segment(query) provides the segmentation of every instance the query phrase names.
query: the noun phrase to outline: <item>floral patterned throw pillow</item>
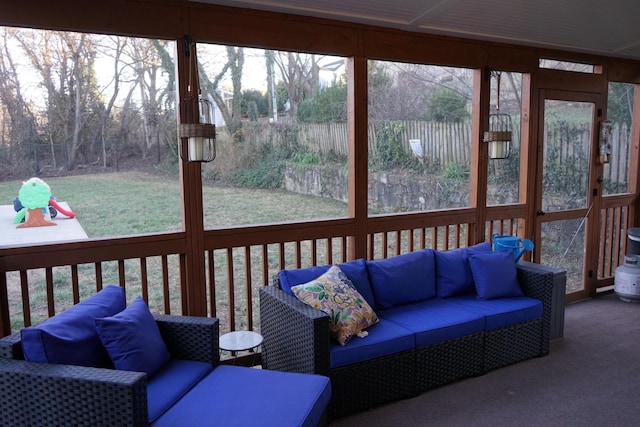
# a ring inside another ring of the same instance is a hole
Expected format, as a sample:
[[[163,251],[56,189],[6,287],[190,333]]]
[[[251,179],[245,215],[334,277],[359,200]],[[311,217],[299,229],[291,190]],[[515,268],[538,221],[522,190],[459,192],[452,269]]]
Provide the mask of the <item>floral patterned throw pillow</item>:
[[[349,340],[369,326],[378,322],[378,318],[372,308],[355,288],[352,283],[339,267],[334,265],[325,273],[319,277],[307,283],[298,285],[291,288],[294,294],[303,302],[326,313],[330,319],[330,335],[337,340],[339,344],[344,346]]]

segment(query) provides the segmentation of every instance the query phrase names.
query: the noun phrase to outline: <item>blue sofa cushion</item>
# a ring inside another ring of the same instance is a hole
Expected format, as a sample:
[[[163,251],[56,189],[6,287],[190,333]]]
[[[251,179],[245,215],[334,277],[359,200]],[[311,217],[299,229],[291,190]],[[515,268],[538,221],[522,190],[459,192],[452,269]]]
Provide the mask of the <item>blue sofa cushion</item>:
[[[257,427],[290,426],[312,427],[318,425],[331,397],[331,388],[329,378],[325,376],[255,369],[245,367],[224,365],[218,367],[203,379],[152,425],[155,427],[211,425],[220,426],[248,426]]]
[[[434,250],[429,249],[419,250],[419,251],[402,254],[394,257],[366,262],[370,280],[376,304],[373,309],[385,309],[432,298],[436,295]]]
[[[414,334],[410,331],[384,319],[380,319],[378,323],[372,326],[367,329],[367,336],[362,338],[356,337],[343,346],[333,343],[330,344],[330,367],[335,368],[361,362],[407,350],[413,349],[415,345]]]
[[[485,316],[485,330],[492,330],[536,319],[542,316],[543,312],[543,305],[541,301],[537,299],[524,296],[519,297],[503,298],[488,300],[479,300],[472,295],[466,295],[447,299],[447,301],[460,306],[465,310]]]
[[[498,298],[524,296],[518,280],[516,264],[511,250],[502,250],[493,252],[478,252],[469,254],[469,261],[476,288],[478,299],[487,300]]]
[[[141,297],[137,297],[131,305],[121,312],[109,317],[95,319],[95,326],[101,341],[105,347],[116,369],[121,370],[144,372],[151,376],[170,359],[170,355],[162,338],[157,325],[145,302]]]
[[[437,296],[443,298],[475,292],[475,285],[468,259],[468,254],[478,252],[491,252],[491,242],[484,242],[473,246],[446,251],[435,251],[436,278]]]
[[[151,377],[148,378],[147,387],[148,417],[150,423],[152,423],[171,407],[175,403],[183,397],[191,388],[212,371],[212,366],[210,363],[185,360],[172,359]]]
[[[94,323],[94,319],[113,315],[125,309],[125,298],[124,289],[118,286],[107,286],[99,292],[36,326],[23,328],[21,332],[21,341],[25,359],[34,362],[76,365],[94,367],[113,367],[112,363],[106,350],[99,339]]]
[[[420,348],[481,332],[485,326],[485,320],[484,315],[466,309],[439,298],[435,298],[430,300],[394,308],[380,312],[380,316],[386,320],[399,325],[415,334],[416,348]]]
[[[343,263],[337,265],[345,274],[353,284],[358,291],[365,299],[369,305],[373,307],[375,303],[368,275],[366,264],[364,259],[359,259]],[[328,271],[331,265],[318,266],[301,269],[282,270],[278,273],[281,289],[290,295],[294,296],[291,287],[305,283],[315,279]]]

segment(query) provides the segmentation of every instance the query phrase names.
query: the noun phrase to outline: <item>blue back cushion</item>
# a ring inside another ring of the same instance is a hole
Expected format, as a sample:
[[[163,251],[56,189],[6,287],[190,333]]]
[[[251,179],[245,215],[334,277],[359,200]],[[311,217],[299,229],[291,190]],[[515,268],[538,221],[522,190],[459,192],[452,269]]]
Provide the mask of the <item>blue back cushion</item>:
[[[373,307],[375,302],[364,259],[358,259],[337,265],[354,285],[356,289],[365,299],[369,305]],[[282,270],[278,273],[281,289],[288,294],[295,296],[291,290],[291,287],[309,282],[319,277],[329,270],[331,265],[317,266],[301,269]]]
[[[491,252],[491,242],[484,242],[479,244],[469,247],[446,251],[436,251],[435,254],[437,295],[442,298],[456,296],[475,292],[475,286],[468,258],[469,253],[486,252]]]
[[[476,288],[478,300],[488,300],[496,298],[516,297],[524,296],[517,277],[517,269],[512,250],[499,250],[501,251],[483,253],[483,252],[469,254],[469,261]]]
[[[135,301],[124,310],[110,317],[96,319],[95,324],[98,334],[110,357],[114,364],[115,369],[140,372],[144,372],[151,376],[170,359],[170,355],[162,338],[160,332],[153,316],[142,298],[138,296]]]
[[[77,365],[95,367],[111,367],[112,364],[106,350],[99,339],[94,323],[94,319],[113,315],[125,309],[125,298],[124,289],[118,286],[108,286],[92,296],[34,327],[29,327],[21,329],[21,341],[24,354],[26,360],[36,362]]]
[[[376,309],[383,309],[425,300],[435,297],[436,293],[435,282],[435,269],[434,252],[431,248],[404,254],[390,258],[370,261],[366,261],[370,280],[376,304]]]

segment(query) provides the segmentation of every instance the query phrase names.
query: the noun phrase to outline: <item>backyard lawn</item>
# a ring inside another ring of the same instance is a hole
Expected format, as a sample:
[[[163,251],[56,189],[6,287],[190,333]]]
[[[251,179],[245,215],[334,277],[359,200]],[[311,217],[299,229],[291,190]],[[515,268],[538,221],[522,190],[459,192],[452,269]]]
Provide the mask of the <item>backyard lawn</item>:
[[[122,172],[111,174],[78,175],[45,179],[57,201],[67,202],[76,214],[79,221],[90,238],[106,237],[181,230],[180,188],[177,177],[139,172]],[[343,217],[347,211],[345,203],[331,199],[292,193],[286,191],[205,186],[203,192],[205,227],[212,228],[253,224],[265,224],[278,222]],[[0,204],[11,205],[22,184],[21,180],[0,183]]]

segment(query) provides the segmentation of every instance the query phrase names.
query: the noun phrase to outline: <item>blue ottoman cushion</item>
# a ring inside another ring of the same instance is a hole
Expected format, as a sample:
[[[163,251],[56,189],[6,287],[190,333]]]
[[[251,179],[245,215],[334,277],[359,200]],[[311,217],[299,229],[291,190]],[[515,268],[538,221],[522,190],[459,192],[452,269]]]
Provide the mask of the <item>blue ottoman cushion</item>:
[[[203,379],[152,425],[156,427],[173,426],[246,426],[259,427],[290,426],[313,427],[319,423],[330,400],[331,390],[329,378],[320,375],[292,373],[258,369],[237,366],[221,365]]]
[[[210,363],[185,360],[172,359],[159,370],[152,377],[148,378],[147,389],[148,415],[149,422],[152,423],[156,420],[176,402],[180,400],[191,388],[212,371],[212,367]]]

